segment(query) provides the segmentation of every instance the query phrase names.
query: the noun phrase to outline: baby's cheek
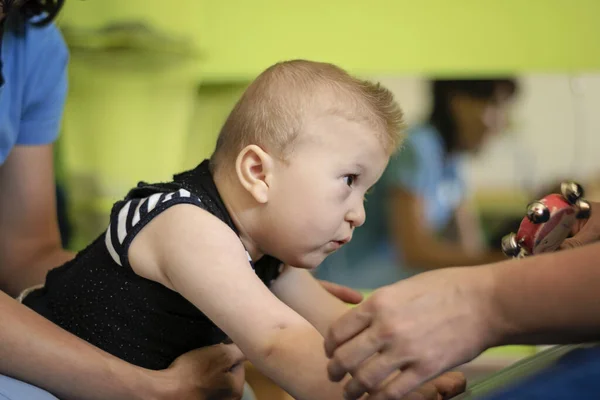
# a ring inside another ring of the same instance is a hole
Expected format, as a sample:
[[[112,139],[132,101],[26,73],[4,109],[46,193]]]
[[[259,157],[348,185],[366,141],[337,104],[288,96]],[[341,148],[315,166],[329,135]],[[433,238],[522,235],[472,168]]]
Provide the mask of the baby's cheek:
[[[331,220],[330,216],[325,213],[314,213],[316,214],[308,215],[304,218],[303,218],[301,227],[302,231],[306,236],[303,240],[308,240],[310,241],[317,240],[321,241],[324,237],[329,236],[332,231],[332,225],[330,221]]]

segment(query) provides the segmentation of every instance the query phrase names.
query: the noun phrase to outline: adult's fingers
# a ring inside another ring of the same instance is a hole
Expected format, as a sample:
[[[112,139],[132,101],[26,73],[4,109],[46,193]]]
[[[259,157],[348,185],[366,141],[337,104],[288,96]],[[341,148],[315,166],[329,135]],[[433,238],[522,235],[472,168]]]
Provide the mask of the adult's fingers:
[[[370,325],[372,317],[370,313],[366,311],[362,304],[348,312],[332,324],[326,337],[324,343],[325,347],[325,351],[328,357],[332,357],[335,351],[339,346],[352,338],[361,332]]]
[[[398,376],[402,372],[399,370],[395,370],[386,378],[378,384],[376,388],[368,388],[360,383],[357,379],[352,379],[345,385],[344,390],[344,398],[350,400],[368,398],[368,393],[373,393],[377,392],[377,390],[382,388]],[[378,356],[374,356],[374,358]]]
[[[590,202],[590,216],[586,219],[578,219],[573,226],[571,232],[574,236],[572,238],[566,239],[560,247],[561,250],[574,248],[595,242],[600,240],[600,218],[597,214],[598,212],[597,208],[599,203],[594,202]]]
[[[567,239],[561,244],[560,248],[561,250],[572,249],[580,247],[584,245],[592,243],[598,240],[598,234],[591,230],[585,230],[585,227],[583,230],[573,237]]]
[[[394,376],[398,373],[400,369],[408,364],[408,360],[396,357],[392,357],[388,354],[384,352],[374,355],[357,368],[352,374],[352,379],[346,384],[345,391],[349,398],[357,397],[366,392],[373,393],[388,384]]]
[[[344,387],[344,400],[353,400],[361,398],[364,394],[369,392],[368,388],[363,385],[356,379],[351,379]]]
[[[245,355],[242,352],[237,345],[233,344],[223,344],[221,346],[224,352],[223,363],[223,367],[226,369],[232,369],[242,364],[246,359]]]
[[[403,399],[411,392],[417,389],[426,379],[419,374],[414,368],[407,368],[400,373],[397,377],[393,379],[371,396],[368,398],[371,400],[390,400]],[[425,391],[430,391],[432,385],[426,385]],[[418,392],[412,397],[419,394],[423,397],[422,393]],[[434,385],[434,389],[437,395],[437,391]],[[429,400],[426,396],[425,399]]]
[[[231,368],[231,372],[226,374],[227,378],[227,385],[234,398],[241,398],[243,394],[244,390],[245,378],[245,370],[243,364],[237,364],[237,366],[232,369]]]
[[[335,350],[327,367],[329,378],[333,381],[339,381],[349,372],[354,372],[356,368],[366,360],[375,355],[383,348],[383,342],[379,341],[372,329],[362,331],[351,340],[344,343]]]
[[[349,287],[326,281],[319,280],[320,283],[328,292],[342,301],[346,303],[353,304],[359,304],[363,299],[363,295],[359,292]]]

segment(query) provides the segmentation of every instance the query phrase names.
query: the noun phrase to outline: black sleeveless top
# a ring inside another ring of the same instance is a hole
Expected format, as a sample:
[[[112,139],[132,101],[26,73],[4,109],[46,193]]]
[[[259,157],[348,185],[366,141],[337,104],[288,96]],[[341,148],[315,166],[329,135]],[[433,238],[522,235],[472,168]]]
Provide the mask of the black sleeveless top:
[[[220,197],[208,167],[208,160],[196,168],[175,176],[173,182],[156,184],[139,183],[124,199],[113,206],[109,228],[71,261],[49,272],[44,288],[34,291],[25,298],[23,303],[63,328],[96,346],[132,364],[151,369],[165,369],[179,356],[193,349],[226,341],[226,335],[192,304],[179,294],[158,283],[136,275],[129,265],[127,257],[128,247],[135,236],[154,217],[173,205],[185,203],[196,205],[216,216],[237,233],[236,229]],[[255,265],[249,260],[259,278],[268,286],[279,275],[281,262],[271,256],[263,256]]]

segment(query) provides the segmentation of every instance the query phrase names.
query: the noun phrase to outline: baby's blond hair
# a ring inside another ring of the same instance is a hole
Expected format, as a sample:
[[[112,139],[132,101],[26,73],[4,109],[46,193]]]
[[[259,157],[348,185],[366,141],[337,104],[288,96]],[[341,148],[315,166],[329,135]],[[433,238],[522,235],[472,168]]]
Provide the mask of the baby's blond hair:
[[[341,115],[349,119],[368,123],[380,137],[389,155],[399,146],[401,134],[403,114],[390,91],[378,83],[357,79],[342,69],[332,64],[299,60],[277,63],[261,73],[246,90],[229,115],[219,135],[214,153],[211,158],[211,166],[213,170],[223,164],[232,165],[239,152],[248,145],[254,144],[283,158],[291,151],[294,141],[302,129],[302,123],[311,113],[329,113]]]

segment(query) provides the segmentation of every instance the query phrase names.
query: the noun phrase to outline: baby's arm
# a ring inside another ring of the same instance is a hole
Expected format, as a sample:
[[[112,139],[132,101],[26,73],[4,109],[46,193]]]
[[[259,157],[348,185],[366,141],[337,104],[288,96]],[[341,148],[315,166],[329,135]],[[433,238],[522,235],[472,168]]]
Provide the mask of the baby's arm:
[[[284,271],[271,287],[272,291],[283,301],[303,316],[317,328],[324,337],[329,331],[329,326],[349,311],[349,307],[337,298],[325,290],[307,270],[286,266]],[[424,399],[437,399],[444,396],[451,397],[465,391],[466,381],[464,375],[458,372],[448,372],[422,385],[415,390],[415,396]],[[352,381],[346,385],[346,394],[352,394],[351,398],[356,398],[366,391],[370,391],[371,395],[385,393],[384,384],[370,388],[358,382],[366,378],[365,373],[361,376],[354,376]],[[393,377],[402,373],[398,371]]]
[[[181,204],[168,209],[153,219],[134,239],[129,250],[129,263],[137,274],[158,282],[180,293],[195,305],[223,330],[236,343],[255,366],[297,399],[342,399],[342,384],[329,382],[326,369],[327,360],[324,353],[322,336],[310,323],[274,296],[258,278],[250,266],[244,249],[235,233],[221,221],[207,212],[193,205]]]
[[[337,320],[349,310],[349,306],[331,294],[321,286],[315,278],[306,270],[295,268],[287,265],[284,270],[271,287],[272,292],[282,301],[305,318],[324,336],[328,333],[330,324]]]

